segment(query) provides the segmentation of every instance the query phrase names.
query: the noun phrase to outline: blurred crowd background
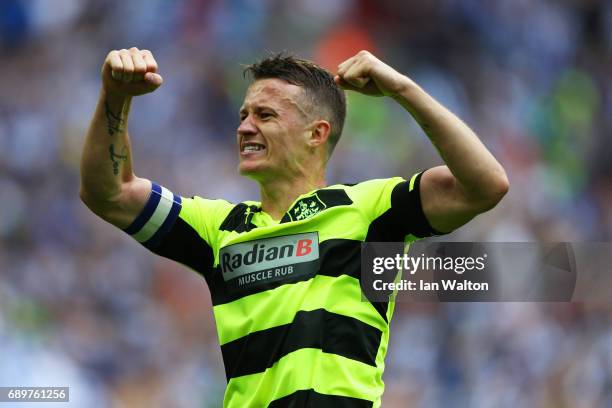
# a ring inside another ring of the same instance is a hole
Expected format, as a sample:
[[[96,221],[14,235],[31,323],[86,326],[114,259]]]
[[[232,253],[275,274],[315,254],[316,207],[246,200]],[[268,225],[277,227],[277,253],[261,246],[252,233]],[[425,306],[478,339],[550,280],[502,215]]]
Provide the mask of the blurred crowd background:
[[[153,50],[166,83],[155,93],[134,100],[129,124],[137,174],[155,180],[181,194],[240,201],[259,197],[256,185],[237,176],[235,137],[239,109],[246,86],[241,67],[271,51],[287,50],[331,68],[361,49],[367,49],[413,79],[472,126],[508,171],[512,190],[498,207],[451,235],[449,239],[469,241],[610,241],[612,230],[612,2],[601,0],[260,0],[209,1],[199,0],[4,0],[0,6],[0,386],[53,385],[71,387],[71,407],[219,407],[226,382],[205,281],[188,269],[152,255],[119,231],[94,217],[78,199],[80,149],[100,88],[100,67],[109,50],[136,46]],[[386,368],[383,407],[612,407],[612,301],[608,304],[485,303],[397,304]],[[408,114],[391,101],[349,94],[348,122],[330,165],[329,182],[353,182],[376,177],[404,176],[441,163],[430,143]]]

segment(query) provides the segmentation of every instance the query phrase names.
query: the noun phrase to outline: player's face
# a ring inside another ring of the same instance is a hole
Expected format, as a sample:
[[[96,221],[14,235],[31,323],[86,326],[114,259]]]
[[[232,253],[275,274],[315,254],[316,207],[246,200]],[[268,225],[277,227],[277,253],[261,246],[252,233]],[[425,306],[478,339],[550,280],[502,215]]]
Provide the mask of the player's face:
[[[261,181],[272,180],[276,178],[296,177],[307,171],[306,165],[309,154],[308,138],[310,133],[307,109],[305,105],[303,91],[299,86],[293,85],[279,79],[264,79],[255,81],[248,89],[240,113],[240,124],[237,130],[237,136],[240,160],[239,167],[240,173]]]

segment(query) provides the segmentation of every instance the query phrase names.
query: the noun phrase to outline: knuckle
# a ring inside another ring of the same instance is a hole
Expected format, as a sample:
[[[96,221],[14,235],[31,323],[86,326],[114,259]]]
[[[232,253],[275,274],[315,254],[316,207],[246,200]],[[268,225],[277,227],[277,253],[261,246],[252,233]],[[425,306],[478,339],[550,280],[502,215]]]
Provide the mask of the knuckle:
[[[136,47],[132,47],[128,50],[133,53],[134,53],[139,51],[140,50]]]
[[[105,65],[110,65],[112,68],[115,64],[116,65],[117,58],[116,54],[115,54],[111,52],[105,57],[104,62]]]

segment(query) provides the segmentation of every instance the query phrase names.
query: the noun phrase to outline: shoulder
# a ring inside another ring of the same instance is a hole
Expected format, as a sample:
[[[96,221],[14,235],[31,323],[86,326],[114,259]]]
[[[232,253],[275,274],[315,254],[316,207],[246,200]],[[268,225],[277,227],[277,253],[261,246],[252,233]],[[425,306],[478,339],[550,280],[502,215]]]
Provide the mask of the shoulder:
[[[218,222],[220,224],[227,215],[236,205],[235,204],[223,199],[206,199],[199,196],[195,196],[183,199],[182,207],[180,217],[192,221],[197,224],[204,219],[213,224]]]
[[[366,206],[369,204],[386,206],[384,205],[386,204],[390,205],[391,193],[398,184],[407,181],[401,177],[392,177],[388,178],[372,179],[353,184],[338,184],[327,188],[330,189],[342,189],[354,203],[356,206]]]
[[[376,191],[382,189],[386,186],[392,184],[394,185],[402,181],[406,181],[401,177],[390,177],[388,178],[381,178],[365,180],[357,183],[353,183],[339,184],[339,186],[344,186],[348,190],[354,192],[369,192]]]

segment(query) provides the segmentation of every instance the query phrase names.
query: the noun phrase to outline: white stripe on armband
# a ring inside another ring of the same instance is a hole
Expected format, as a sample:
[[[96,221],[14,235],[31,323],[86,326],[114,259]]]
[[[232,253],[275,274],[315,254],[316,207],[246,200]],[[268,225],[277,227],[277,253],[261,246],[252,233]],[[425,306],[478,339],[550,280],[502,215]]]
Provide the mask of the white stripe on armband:
[[[139,231],[133,235],[133,238],[142,243],[148,241],[159,229],[167,218],[174,203],[174,194],[161,185],[161,196],[157,207],[151,217]],[[154,190],[151,194],[158,194]]]

